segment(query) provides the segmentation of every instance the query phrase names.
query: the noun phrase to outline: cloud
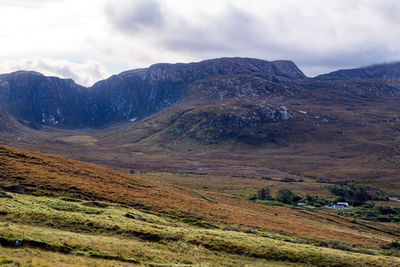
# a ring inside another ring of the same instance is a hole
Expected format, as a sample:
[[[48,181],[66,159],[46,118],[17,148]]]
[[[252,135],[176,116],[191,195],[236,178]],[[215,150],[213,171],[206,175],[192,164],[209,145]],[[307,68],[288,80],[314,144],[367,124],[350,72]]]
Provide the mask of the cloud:
[[[200,1],[172,0],[29,0],[14,1],[4,0],[0,2],[0,24],[8,26],[0,28],[1,47],[0,52],[0,70],[32,67],[55,74],[74,79],[83,84],[89,84],[108,73],[106,68],[114,72],[120,72],[130,68],[144,67],[159,62],[188,62],[218,57],[231,56],[254,57],[268,60],[287,59],[292,60],[309,75],[315,75],[341,68],[355,67],[377,63],[400,60],[400,47],[397,42],[400,38],[400,6],[397,0],[301,0],[262,1],[258,0],[204,0]],[[33,62],[28,65],[27,58]]]
[[[157,51],[156,55],[170,55],[170,59],[177,58],[193,60],[225,56],[246,56],[262,58],[269,60],[280,59],[291,59],[306,69],[313,70],[311,74],[317,74],[319,66],[321,70],[359,66],[388,61],[400,60],[400,49],[397,45],[400,35],[398,24],[400,16],[397,12],[399,6],[397,2],[392,0],[373,1],[369,0],[355,0],[350,2],[345,0],[306,0],[300,1],[294,0],[268,1],[248,0],[244,1],[230,0],[211,1],[207,0],[186,5],[179,0],[150,1],[157,8],[151,9],[155,12],[143,12],[140,20],[134,19],[143,1],[130,1],[129,5],[114,2],[113,16],[108,18],[113,28],[130,40],[146,42],[149,50]],[[153,23],[154,14],[158,14],[156,23]],[[115,23],[116,18],[127,23]]]
[[[118,5],[114,4],[110,4],[106,6],[106,14],[108,18],[113,25],[120,30],[125,32],[132,33],[150,28],[155,28],[162,27],[164,20],[160,3],[154,0],[142,0],[138,1],[118,1]]]
[[[233,7],[229,7],[224,13],[217,16],[210,16],[206,18],[207,26],[197,21],[192,21],[188,19],[175,17],[175,21],[171,22],[168,26],[168,33],[159,35],[158,45],[167,49],[178,50],[187,53],[198,53],[203,54],[214,53],[242,53],[244,45],[250,46],[255,40],[259,38],[260,31],[257,27],[257,20],[253,19],[251,15]]]
[[[105,67],[99,62],[92,60],[88,60],[83,63],[76,63],[65,60],[57,60],[46,58],[36,57],[34,58],[15,61],[11,60],[5,61],[0,68],[1,73],[11,72],[23,69],[24,70],[31,70],[36,71],[48,76],[55,76],[63,78],[71,78],[77,83],[84,86],[89,86],[101,79],[107,78],[110,74]]]

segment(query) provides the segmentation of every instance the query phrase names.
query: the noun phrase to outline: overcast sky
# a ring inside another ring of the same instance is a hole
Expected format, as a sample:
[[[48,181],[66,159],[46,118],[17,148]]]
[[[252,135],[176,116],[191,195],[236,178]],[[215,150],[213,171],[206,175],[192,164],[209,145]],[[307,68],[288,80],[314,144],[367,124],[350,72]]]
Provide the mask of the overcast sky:
[[[58,0],[0,0],[0,74],[21,69],[34,70],[50,75],[71,78],[81,85],[90,85],[99,80],[128,69],[144,67],[161,62],[192,62],[211,58],[229,56],[252,57],[268,60],[286,59],[293,60],[309,77],[341,68],[347,68],[400,60],[400,1],[395,0],[214,0]]]

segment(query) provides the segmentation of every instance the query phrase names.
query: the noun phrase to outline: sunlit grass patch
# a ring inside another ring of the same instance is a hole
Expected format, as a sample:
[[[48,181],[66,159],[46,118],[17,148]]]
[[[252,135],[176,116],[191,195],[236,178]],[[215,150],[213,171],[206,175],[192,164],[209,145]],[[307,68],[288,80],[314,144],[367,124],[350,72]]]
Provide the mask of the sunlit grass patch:
[[[54,265],[55,259],[69,264],[79,262],[83,265],[97,264],[100,258],[106,261],[103,266],[123,266],[127,264],[140,263],[150,265],[197,265],[201,264],[215,266],[292,266],[312,265],[317,266],[395,266],[400,263],[400,259],[393,257],[374,256],[297,243],[296,239],[258,231],[250,231],[245,228],[220,225],[213,228],[180,218],[154,212],[142,211],[118,204],[101,202],[75,201],[71,202],[70,199],[40,196],[13,194],[11,198],[0,198],[0,207],[4,213],[0,217],[0,243],[8,248],[0,248],[0,253],[6,252],[6,258],[25,265],[27,255],[21,256],[21,250],[30,255],[37,253],[36,259],[44,264]],[[66,260],[68,255],[75,255],[73,260]]]

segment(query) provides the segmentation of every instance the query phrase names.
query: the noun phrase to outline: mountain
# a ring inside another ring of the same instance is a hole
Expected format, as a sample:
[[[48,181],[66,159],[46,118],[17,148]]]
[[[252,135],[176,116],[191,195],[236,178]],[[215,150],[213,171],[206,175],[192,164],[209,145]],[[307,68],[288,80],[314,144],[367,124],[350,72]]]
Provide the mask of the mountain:
[[[335,181],[353,180],[358,183],[378,188],[394,194],[400,169],[398,164],[399,160],[400,112],[400,80],[348,78],[344,79],[323,77],[295,79],[271,79],[262,75],[242,74],[229,74],[208,77],[189,84],[184,94],[177,103],[134,123],[122,124],[109,129],[95,136],[98,147],[120,147],[122,152],[118,154],[119,160],[110,162],[109,158],[96,158],[96,162],[109,166],[113,165],[124,169],[135,168],[155,169],[167,171],[207,169],[215,169],[224,168],[231,171],[231,175],[245,175],[236,170],[237,166],[250,165],[262,172],[263,167],[267,167],[307,176],[318,177]],[[133,162],[130,155],[142,155]]]
[[[210,143],[214,143],[222,139],[236,139],[252,143],[267,142],[273,140],[275,135],[285,135],[284,131],[279,132],[276,127],[279,122],[295,120],[296,116],[285,104],[288,99],[300,99],[307,93],[293,85],[273,82],[265,78],[243,75],[226,75],[207,78],[191,84],[185,94],[177,105],[166,110],[165,114],[178,108],[184,110],[171,125],[176,131],[200,141],[206,141]]]
[[[0,221],[8,226],[0,229],[0,253],[7,264],[22,265],[33,257],[38,264],[59,266],[61,262],[76,265],[126,266],[130,264],[155,265],[197,264],[225,266],[238,266],[248,264],[252,266],[307,266],[399,266],[398,242],[400,214],[398,206],[400,166],[400,80],[376,78],[336,78],[324,76],[309,79],[290,61],[268,61],[238,58],[223,58],[188,64],[157,64],[145,69],[128,71],[99,82],[89,89],[78,85],[72,81],[25,71],[0,75],[0,143],[23,148],[19,149],[0,145]],[[339,188],[348,195],[354,194],[371,197],[363,206],[340,211],[324,209],[325,205],[339,198],[332,188]],[[289,205],[279,199],[282,191],[294,194]],[[270,196],[269,200],[255,199],[263,190]],[[57,154],[58,156],[29,151],[24,149]],[[307,202],[308,206],[297,206],[298,201]],[[24,255],[20,254],[16,246],[24,249]]]
[[[10,114],[20,119],[39,124],[54,126],[61,125],[68,127],[82,127],[86,121],[85,109],[87,89],[74,83],[71,79],[62,79],[55,77],[47,77],[39,73],[30,71],[18,71],[13,73],[0,75],[0,105]]]
[[[98,82],[88,89],[76,84],[72,80],[45,76],[37,72],[21,71],[0,75],[0,104],[11,116],[40,125],[74,129],[89,127],[95,128],[104,127],[117,123],[139,120],[181,101],[187,101],[190,97],[194,99],[204,87],[210,94],[210,88],[217,88],[213,94],[207,96],[207,101],[212,102],[216,99],[234,97],[252,101],[256,98],[271,102],[271,97],[276,99],[274,111],[280,110],[279,100],[291,98],[295,99],[299,97],[315,98],[318,93],[320,98],[335,98],[334,93],[369,97],[387,95],[400,95],[400,63],[378,65],[350,70],[340,70],[311,79],[306,77],[292,61],[267,61],[249,58],[219,58],[194,63],[156,64],[146,68],[127,71]],[[234,92],[227,92],[226,89],[239,88],[242,82],[248,89],[246,93],[243,88]]]
[[[236,74],[244,74],[259,75],[270,80],[301,79],[306,77],[292,61],[274,61],[270,62],[256,59],[244,58],[220,58],[197,63],[181,64],[157,64],[145,69],[138,69],[124,72],[97,83],[90,88],[79,86],[69,79],[62,79],[55,77],[48,77],[36,72],[21,71],[0,75],[0,106],[4,107],[11,115],[21,119],[44,125],[72,128],[93,127],[102,127],[111,123],[126,122],[130,119],[139,119],[158,111],[177,102],[183,95],[188,85],[197,80],[219,75]]]
[[[25,93],[43,91],[42,83],[60,84],[54,97],[43,97],[46,106],[53,107],[47,117],[56,116],[58,102],[67,105],[65,83],[73,87],[71,96],[80,103],[76,108],[76,118],[42,121],[42,113],[37,113],[36,125],[51,125],[58,120],[57,127],[44,127],[27,135],[34,136],[34,141],[16,146],[60,155],[127,171],[134,169],[173,171],[190,171],[201,169],[197,164],[212,168],[227,165],[228,169],[250,163],[257,169],[267,167],[313,177],[324,177],[333,181],[351,180],[392,192],[397,178],[400,174],[399,162],[400,128],[400,80],[375,78],[334,78],[326,77],[306,78],[292,62],[236,58],[223,58],[188,64],[157,64],[148,68],[125,72],[98,83],[91,88],[76,87],[71,81],[48,77],[35,73],[22,73],[24,84],[40,84],[26,88],[10,78],[15,74],[2,75],[2,100],[7,108],[7,100],[30,100],[37,105],[36,98],[31,98]],[[22,94],[12,98],[8,97],[11,91],[4,90],[11,84]],[[73,128],[73,131],[66,131],[60,127]],[[26,82],[38,79],[41,83]],[[63,115],[65,109],[60,107]]]
[[[304,74],[300,71],[294,63],[289,61],[276,61],[270,62],[256,59],[244,58],[220,58],[197,63],[181,64],[157,64],[145,69],[132,70],[113,76],[106,80],[97,83],[90,89],[89,114],[89,126],[102,126],[108,123],[125,121],[126,122],[130,119],[136,119],[143,118],[162,109],[175,103],[180,100],[188,86],[195,81],[214,76],[234,74],[248,74],[266,76],[269,80],[276,79],[298,79],[305,78]]]
[[[326,77],[293,79],[272,79],[261,74],[229,74],[208,77],[189,84],[185,92],[177,103],[152,116],[147,118],[131,127],[127,125],[125,131],[130,137],[121,139],[130,142],[149,137],[153,131],[161,135],[161,140],[171,140],[187,138],[208,143],[216,143],[226,140],[232,140],[255,144],[268,143],[275,143],[288,144],[300,138],[310,138],[318,132],[318,140],[329,140],[338,132],[335,127],[343,128],[360,121],[360,116],[364,122],[370,120],[370,114],[359,114],[360,107],[372,105],[377,109],[390,109],[394,114],[398,109],[397,104],[388,102],[400,101],[400,80],[366,79],[331,79]],[[388,118],[391,122],[394,118],[391,114]],[[352,117],[358,117],[359,121],[354,121]],[[382,102],[387,103],[383,108]],[[141,131],[143,125],[146,129]],[[380,114],[386,113],[380,110]]]
[[[324,78],[348,78],[371,79],[377,79],[375,78],[384,79],[400,79],[400,61],[395,63],[383,64],[379,64],[366,67],[359,68],[353,69],[347,69],[335,71],[330,73],[318,76],[319,78],[323,77]]]

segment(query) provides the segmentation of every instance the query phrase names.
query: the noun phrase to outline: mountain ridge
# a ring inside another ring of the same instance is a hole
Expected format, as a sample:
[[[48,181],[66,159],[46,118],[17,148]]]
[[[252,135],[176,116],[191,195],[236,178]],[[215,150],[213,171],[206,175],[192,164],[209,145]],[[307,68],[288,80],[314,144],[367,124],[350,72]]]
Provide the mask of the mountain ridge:
[[[162,63],[152,65],[148,68],[137,69],[123,72],[101,81],[88,88],[78,85],[73,80],[45,76],[37,72],[21,71],[0,75],[0,104],[12,115],[22,119],[41,124],[52,126],[63,126],[68,128],[93,127],[103,127],[112,123],[124,121],[134,118],[142,118],[177,102],[184,93],[187,86],[192,82],[212,76],[232,74],[253,74],[261,75],[271,80],[300,79],[307,78],[292,61],[269,61],[247,58],[217,58],[194,63],[178,63],[174,64]],[[66,98],[69,103],[63,103]],[[67,108],[67,104],[72,106]]]
[[[320,75],[315,78],[353,78],[366,79],[370,78],[393,79],[400,79],[400,62],[391,62],[393,63],[376,64],[364,67],[349,69],[342,69],[332,72],[325,74]]]
[[[233,93],[225,90],[232,85],[224,81],[244,80],[247,74],[247,93],[236,89],[236,98],[240,95],[250,101],[260,97],[270,102],[274,99],[278,107],[279,99],[303,97],[312,97],[318,92],[325,95],[320,98],[335,97],[333,93],[360,95],[368,98],[386,95],[400,95],[400,84],[395,78],[400,79],[400,63],[377,65],[364,68],[337,71],[312,78],[308,78],[292,61],[284,60],[268,61],[259,59],[234,57],[235,58],[220,58],[188,63],[162,63],[154,64],[149,67],[125,71],[100,81],[89,87],[78,86],[73,80],[48,76],[32,71],[20,71],[0,75],[0,104],[11,116],[36,124],[68,129],[93,128],[103,128],[113,124],[139,120],[175,104],[186,98],[188,93],[193,93],[193,88],[197,86],[198,90],[208,90],[207,85],[219,87],[213,96],[217,99]],[[209,95],[209,101],[215,102],[216,100]],[[327,89],[321,93],[321,87]],[[239,83],[236,87],[243,87]]]

